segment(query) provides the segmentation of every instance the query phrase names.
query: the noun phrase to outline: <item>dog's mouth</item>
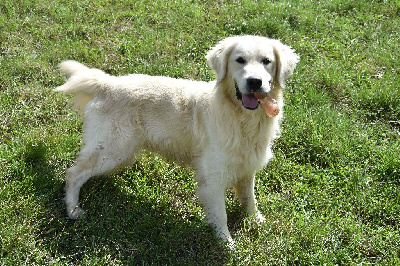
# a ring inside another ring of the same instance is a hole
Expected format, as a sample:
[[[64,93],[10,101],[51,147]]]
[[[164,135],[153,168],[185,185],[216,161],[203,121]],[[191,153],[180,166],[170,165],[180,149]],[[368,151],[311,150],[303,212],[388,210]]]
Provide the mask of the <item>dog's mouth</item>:
[[[236,94],[237,98],[241,101],[244,108],[251,110],[256,110],[258,107],[260,103],[264,109],[266,113],[269,117],[274,117],[279,114],[279,108],[277,104],[277,101],[274,99],[269,95],[265,93],[257,93],[245,94],[241,93],[237,85],[235,83]]]
[[[236,96],[242,103],[243,107],[250,110],[254,110],[258,108],[259,103],[257,98],[253,95],[255,94],[245,94],[241,93],[236,83],[235,85],[236,92]]]

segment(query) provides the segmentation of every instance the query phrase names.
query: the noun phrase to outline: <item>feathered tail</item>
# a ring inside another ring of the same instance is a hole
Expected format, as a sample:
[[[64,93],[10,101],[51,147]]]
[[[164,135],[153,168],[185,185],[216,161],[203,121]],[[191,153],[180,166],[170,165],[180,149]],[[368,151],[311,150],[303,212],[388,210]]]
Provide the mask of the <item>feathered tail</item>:
[[[92,98],[99,86],[102,79],[110,76],[98,69],[91,69],[84,65],[76,61],[69,60],[62,62],[59,66],[60,71],[65,74],[68,78],[66,83],[54,89],[57,91],[74,94],[73,104],[75,108],[82,112],[87,104]]]

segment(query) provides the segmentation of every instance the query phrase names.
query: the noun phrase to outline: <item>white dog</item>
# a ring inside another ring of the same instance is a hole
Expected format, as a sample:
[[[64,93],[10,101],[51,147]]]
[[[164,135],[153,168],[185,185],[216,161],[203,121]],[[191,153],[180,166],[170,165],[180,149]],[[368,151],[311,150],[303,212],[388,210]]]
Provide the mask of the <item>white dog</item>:
[[[209,51],[206,57],[209,65],[217,73],[217,80],[213,82],[204,82],[138,74],[117,77],[109,75],[97,69],[91,69],[75,61],[64,61],[59,67],[69,78],[66,83],[55,90],[75,94],[75,102],[83,114],[84,128],[83,139],[84,145],[79,153],[75,165],[67,170],[66,183],[66,204],[69,217],[76,218],[84,213],[78,204],[80,187],[91,177],[109,173],[133,163],[144,150],[156,152],[167,158],[192,167],[197,172],[196,179],[198,185],[197,194],[205,209],[207,222],[214,227],[218,237],[230,244],[233,243],[227,224],[227,217],[225,207],[225,191],[230,187],[234,187],[238,197],[250,215],[260,222],[264,221],[262,214],[257,210],[254,192],[254,180],[256,172],[264,166],[272,156],[271,147],[273,140],[279,135],[279,121],[282,116],[283,101],[282,90],[285,86],[285,81],[293,72],[299,58],[292,49],[279,41],[256,36],[227,37]],[[273,107],[265,105],[259,106],[263,98],[269,98]],[[268,116],[271,108],[275,108],[275,114]]]

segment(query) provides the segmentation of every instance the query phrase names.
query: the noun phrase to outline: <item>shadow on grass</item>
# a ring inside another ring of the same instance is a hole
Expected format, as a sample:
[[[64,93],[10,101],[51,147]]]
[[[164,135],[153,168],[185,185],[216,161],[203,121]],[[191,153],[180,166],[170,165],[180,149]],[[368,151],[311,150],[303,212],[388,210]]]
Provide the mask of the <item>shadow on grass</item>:
[[[49,150],[43,142],[35,145],[28,144],[23,157],[27,167],[32,171],[34,178],[32,183],[34,192],[40,199],[43,210],[38,218],[39,227],[37,240],[56,261],[75,263],[127,263],[132,265],[153,263],[162,264],[206,264],[211,263],[224,264],[228,255],[228,251],[215,237],[211,229],[202,222],[202,218],[189,213],[189,218],[183,218],[178,209],[173,203],[163,200],[152,199],[144,193],[139,193],[134,189],[128,192],[122,190],[120,185],[115,180],[118,176],[105,176],[93,178],[84,185],[81,191],[81,202],[87,212],[86,217],[75,221],[67,218],[63,201],[64,191],[64,182],[61,177],[65,171],[55,164],[50,163],[48,154]]]

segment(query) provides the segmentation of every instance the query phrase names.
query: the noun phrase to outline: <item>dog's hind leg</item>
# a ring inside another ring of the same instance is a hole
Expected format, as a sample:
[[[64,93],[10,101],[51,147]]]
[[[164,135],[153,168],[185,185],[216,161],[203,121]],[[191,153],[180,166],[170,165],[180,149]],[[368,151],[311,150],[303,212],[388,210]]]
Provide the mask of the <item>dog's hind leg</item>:
[[[67,213],[70,218],[74,219],[78,218],[84,214],[84,212],[79,206],[79,193],[81,188],[91,177],[111,173],[116,169],[118,169],[124,166],[132,160],[132,156],[122,158],[113,152],[106,153],[108,152],[104,150],[84,151],[79,154],[76,164],[67,170],[66,181],[66,188],[65,186],[66,194],[65,200],[67,207]]]
[[[66,184],[65,189],[66,191],[65,202],[67,206],[67,213],[70,218],[75,219],[80,217],[85,213],[79,206],[79,195],[80,189],[84,183],[86,183],[93,175],[92,169],[85,169],[85,165],[87,162],[83,160],[78,160],[77,164],[67,170],[66,179]]]
[[[67,213],[70,218],[74,219],[81,216],[85,213],[79,206],[79,193],[82,186],[92,177],[110,173],[127,165],[133,161],[138,141],[130,134],[124,134],[120,132],[110,132],[111,126],[105,122],[98,123],[96,129],[89,132],[85,132],[84,137],[85,144],[81,150],[76,161],[75,165],[67,170],[66,179],[66,194],[65,201],[67,208]]]

